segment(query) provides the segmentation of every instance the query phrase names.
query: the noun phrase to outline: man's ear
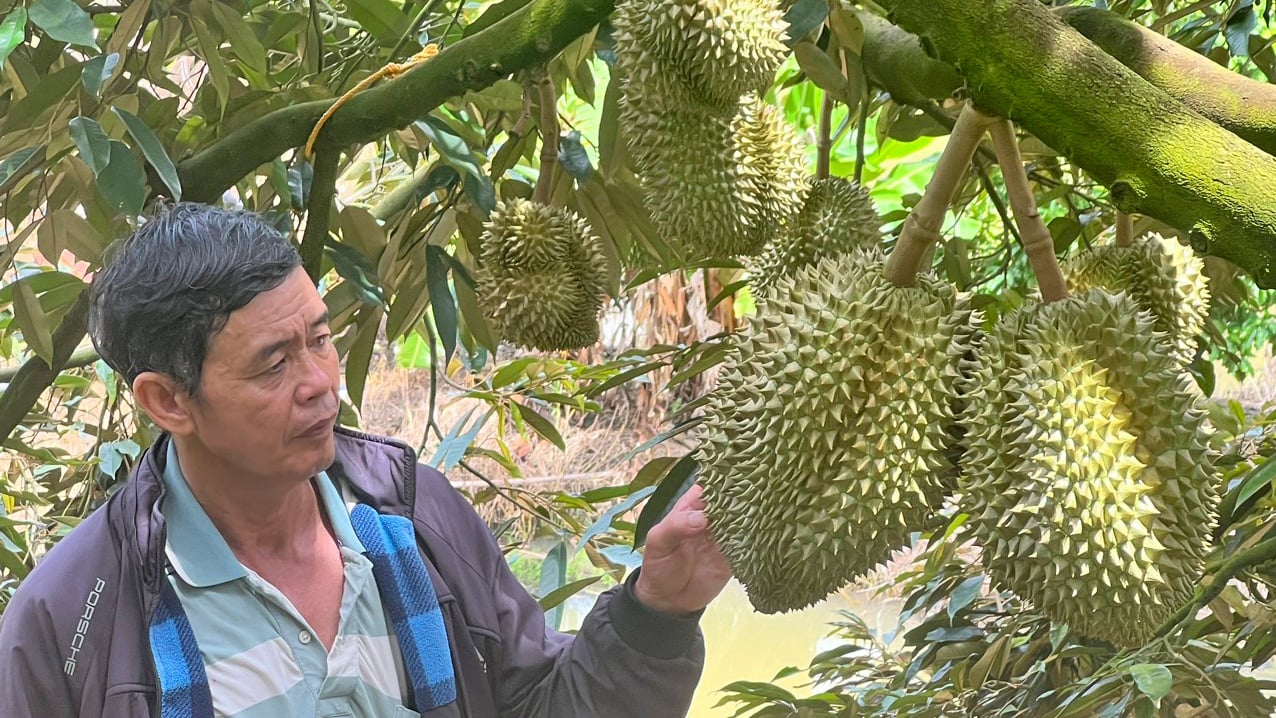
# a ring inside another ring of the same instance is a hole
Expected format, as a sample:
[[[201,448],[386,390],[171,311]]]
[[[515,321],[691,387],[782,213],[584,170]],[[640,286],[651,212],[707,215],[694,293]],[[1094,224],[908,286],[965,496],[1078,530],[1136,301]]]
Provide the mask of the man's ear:
[[[159,427],[171,434],[181,436],[193,432],[194,428],[193,418],[190,413],[191,395],[169,376],[156,372],[143,372],[136,377],[132,384],[133,393],[137,402]]]

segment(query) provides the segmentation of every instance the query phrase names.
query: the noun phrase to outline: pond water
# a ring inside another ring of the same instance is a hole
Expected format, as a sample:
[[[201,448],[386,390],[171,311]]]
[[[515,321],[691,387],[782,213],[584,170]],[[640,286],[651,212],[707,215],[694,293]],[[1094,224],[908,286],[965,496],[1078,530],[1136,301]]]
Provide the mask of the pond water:
[[[903,600],[876,596],[870,591],[846,591],[805,610],[785,614],[767,615],[753,611],[742,585],[733,580],[700,620],[706,643],[706,664],[688,718],[729,718],[735,710],[731,705],[715,707],[722,697],[720,688],[735,681],[771,681],[780,670],[790,666],[805,668],[815,654],[835,644],[828,637],[839,610],[849,610],[857,614],[876,630],[887,631],[894,627]],[[593,604],[595,596],[578,596],[568,601],[564,614],[564,628],[576,628]],[[807,680],[804,672],[778,682],[798,695],[806,693],[799,687]]]

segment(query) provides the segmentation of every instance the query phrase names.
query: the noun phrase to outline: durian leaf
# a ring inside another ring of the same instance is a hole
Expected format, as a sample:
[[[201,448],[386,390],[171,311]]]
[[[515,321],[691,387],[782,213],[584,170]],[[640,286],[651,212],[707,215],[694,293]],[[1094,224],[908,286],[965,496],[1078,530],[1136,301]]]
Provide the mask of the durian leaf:
[[[1276,455],[1272,455],[1248,473],[1245,478],[1238,486],[1234,494],[1234,498],[1230,497],[1225,500],[1225,508],[1230,508],[1232,512],[1245,506],[1248,501],[1269,486],[1276,478]],[[1236,521],[1240,516],[1231,512],[1229,523]]]
[[[947,612],[950,619],[954,618],[957,614],[968,606],[978,597],[984,581],[983,574],[967,578],[953,590],[948,605]]]
[[[789,24],[786,40],[786,44],[792,47],[802,40],[809,34],[822,24],[829,14],[829,4],[824,0],[797,0],[784,16],[784,20]]]
[[[539,595],[547,597],[566,583],[567,571],[567,540],[559,541],[547,554],[541,565],[541,572],[539,586]],[[560,605],[546,612],[546,624],[557,631],[561,623],[562,610]]]
[[[597,582],[605,574],[599,574],[594,576],[581,579],[560,587],[537,601],[543,610],[548,611],[555,608],[574,595]]]
[[[456,465],[465,455],[468,449],[493,412],[490,408],[470,426],[470,418],[477,409],[476,407],[471,409],[455,424],[451,427],[432,458],[428,463],[434,467],[445,473]]]
[[[621,461],[629,461],[648,450],[672,438],[688,431],[703,422],[703,418],[698,417],[689,419],[650,439],[628,453]]]
[[[14,318],[22,331],[27,345],[48,365],[53,366],[54,345],[49,320],[29,282],[22,280],[16,283],[13,307]]]
[[[356,337],[345,358],[347,391],[355,408],[361,408],[364,390],[383,314],[380,307],[365,307],[360,313],[364,316],[360,319]]]
[[[680,497],[688,491],[695,482],[698,465],[692,455],[688,453],[672,465],[658,487],[657,486],[641,512],[636,526],[633,547],[637,549],[643,546],[649,530],[666,516]]]
[[[430,245],[426,249],[427,280],[429,288],[430,304],[437,331],[445,350],[444,365],[449,364],[456,348],[457,338],[457,308],[448,281],[448,264],[443,256],[447,253],[441,247]]]
[[[624,371],[595,386],[589,387],[584,394],[588,397],[593,398],[611,389],[626,383],[634,379],[647,374],[665,365],[664,361],[653,361],[644,363]]]
[[[617,518],[630,510],[643,500],[657,491],[657,487],[647,487],[632,494],[625,500],[609,508],[584,531],[577,542],[575,551],[579,551],[593,538],[611,529],[613,523]]]
[[[1170,693],[1173,685],[1173,677],[1170,669],[1163,665],[1157,664],[1138,664],[1130,667],[1129,672],[1140,691],[1154,702],[1158,703]]]
[[[515,403],[513,405],[520,416],[535,432],[555,445],[561,450],[565,450],[565,443],[560,433],[551,421],[527,405]]]
[[[2,69],[6,60],[12,51],[22,44],[25,40],[25,30],[28,16],[25,7],[18,7],[7,15],[0,24],[0,69]]]
[[[113,111],[124,123],[128,132],[137,143],[146,159],[156,171],[165,185],[169,189],[172,198],[178,202],[181,198],[182,188],[175,166],[158,138],[147,124],[139,117],[118,107],[112,107]]]

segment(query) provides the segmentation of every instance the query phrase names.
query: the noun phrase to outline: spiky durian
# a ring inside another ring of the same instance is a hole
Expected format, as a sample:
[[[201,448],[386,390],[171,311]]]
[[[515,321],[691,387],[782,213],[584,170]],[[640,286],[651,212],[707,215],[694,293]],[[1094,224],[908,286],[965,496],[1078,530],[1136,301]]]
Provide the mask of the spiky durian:
[[[1210,295],[1203,262],[1190,248],[1157,234],[1151,234],[1135,241],[1131,246],[1104,245],[1093,248],[1065,262],[1062,267],[1073,291],[1082,291],[1095,287],[1128,292],[1141,308],[1154,314],[1156,329],[1165,333],[1180,364],[1190,363],[1195,356],[1197,337],[1204,331],[1209,310]]]
[[[1128,296],[1096,290],[1053,303],[1029,305],[1008,317],[986,340],[967,402],[967,450],[963,459],[961,483],[974,532],[982,545],[983,561],[996,585],[1017,592],[1052,620],[1069,624],[1077,633],[1123,646],[1139,645],[1188,597],[1200,576],[1217,503],[1217,477],[1209,449],[1207,423],[1173,357],[1152,327],[1151,319]]]
[[[829,257],[778,282],[736,341],[709,401],[697,457],[711,529],[756,609],[765,613],[793,610],[815,603],[884,560],[921,526],[943,497],[942,480],[957,361],[966,351],[956,340],[969,334],[972,313],[959,311],[956,290],[931,276],[919,277],[914,287],[900,288],[885,279],[883,254],[876,249]]]
[[[769,84],[788,52],[784,42],[788,26],[774,0],[621,0],[613,17],[618,52],[626,54],[625,68],[629,77],[664,76],[679,79],[697,100],[730,112],[741,96],[758,92]]]
[[[580,348],[594,343],[599,336],[598,315],[605,289],[606,260],[599,240],[593,233],[587,222],[566,208],[547,206],[533,201],[516,199],[498,202],[483,232],[476,280],[481,309],[505,339],[519,345],[548,351]]]
[[[881,220],[868,194],[858,185],[841,178],[811,179],[803,206],[788,229],[776,237],[751,268],[751,284],[758,293],[765,293],[781,276],[786,276],[827,256],[847,253],[857,248],[876,246],[881,240]]]
[[[692,112],[673,112],[645,115],[635,113],[626,117],[625,127],[631,156],[640,175],[653,223],[690,257],[751,255],[755,253],[798,212],[804,180],[802,156],[795,133],[778,117],[778,110],[753,98],[743,98],[737,113],[727,118]]]

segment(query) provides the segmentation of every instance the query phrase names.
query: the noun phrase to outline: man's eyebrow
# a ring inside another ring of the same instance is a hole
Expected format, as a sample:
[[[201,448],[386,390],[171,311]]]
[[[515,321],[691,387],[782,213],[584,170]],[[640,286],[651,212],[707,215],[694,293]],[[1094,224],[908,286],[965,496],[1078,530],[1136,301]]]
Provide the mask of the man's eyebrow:
[[[266,345],[255,354],[254,359],[254,363],[263,363],[274,354],[288,346],[293,341],[290,339],[283,339]],[[315,330],[327,327],[330,319],[330,314],[326,310],[310,324],[310,330]]]

